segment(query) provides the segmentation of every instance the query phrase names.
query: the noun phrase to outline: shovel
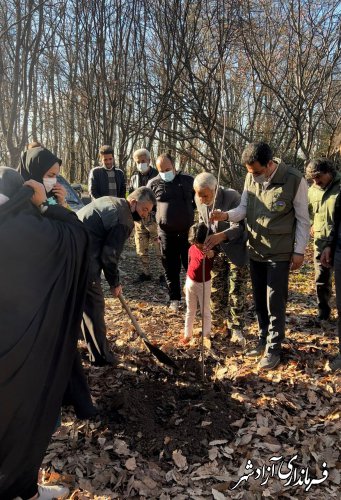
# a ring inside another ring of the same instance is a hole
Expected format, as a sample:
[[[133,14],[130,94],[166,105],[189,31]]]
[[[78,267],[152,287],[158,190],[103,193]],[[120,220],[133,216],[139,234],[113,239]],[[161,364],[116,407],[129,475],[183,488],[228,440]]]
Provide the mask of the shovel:
[[[129,306],[121,293],[118,297],[123,307],[127,313],[130,318],[137,333],[143,341],[145,345],[148,349],[160,362],[173,368],[177,369],[176,363],[167,355],[161,350],[149,342],[144,332],[140,326],[137,320],[134,316]]]

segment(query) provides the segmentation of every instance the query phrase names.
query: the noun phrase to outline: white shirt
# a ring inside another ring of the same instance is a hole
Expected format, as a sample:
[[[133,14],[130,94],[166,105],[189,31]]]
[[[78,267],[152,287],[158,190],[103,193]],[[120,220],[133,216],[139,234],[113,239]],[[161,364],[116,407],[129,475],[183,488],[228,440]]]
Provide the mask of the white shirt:
[[[303,254],[309,241],[310,233],[310,221],[308,209],[308,185],[305,179],[303,177],[301,180],[293,202],[293,206],[295,211],[296,225],[295,236],[294,253]],[[238,222],[246,217],[248,196],[248,193],[245,186],[241,196],[240,204],[235,208],[226,212],[228,213],[229,221],[234,222]],[[269,180],[263,183],[263,189],[267,188],[271,180],[277,169],[276,169],[269,178]]]

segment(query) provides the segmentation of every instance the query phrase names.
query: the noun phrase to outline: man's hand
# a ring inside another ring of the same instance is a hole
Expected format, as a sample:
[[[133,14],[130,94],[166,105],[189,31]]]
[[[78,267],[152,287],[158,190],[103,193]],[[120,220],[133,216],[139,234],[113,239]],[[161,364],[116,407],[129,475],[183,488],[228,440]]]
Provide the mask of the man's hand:
[[[331,247],[327,246],[323,251],[320,258],[320,262],[323,267],[330,268],[332,267],[332,262]]]
[[[66,200],[66,195],[67,193],[65,187],[60,184],[61,183],[56,183],[52,190],[53,195],[57,198],[57,200],[58,204],[65,207],[67,205]]]
[[[116,287],[111,287],[110,289],[112,294],[114,298],[117,298],[122,292],[122,287],[123,286],[119,285]]]
[[[221,233],[216,233],[208,236],[204,243],[203,249],[204,253],[206,253],[213,249],[215,246],[222,242],[226,240],[226,236],[224,232],[219,232]]]
[[[40,205],[46,201],[46,193],[44,185],[32,179],[29,180],[25,182],[24,181],[24,185],[31,187],[34,191],[34,193],[31,198],[31,202],[37,207],[41,206]]]
[[[304,255],[294,253],[292,256],[291,261],[290,270],[293,271],[298,269],[302,266],[304,259]]]
[[[210,259],[212,259],[213,258],[215,254],[214,250],[209,250],[209,251],[205,253],[206,257]]]
[[[228,220],[228,216],[227,212],[222,212],[222,211],[218,209],[211,212],[209,220],[210,222],[219,221],[226,221]]]

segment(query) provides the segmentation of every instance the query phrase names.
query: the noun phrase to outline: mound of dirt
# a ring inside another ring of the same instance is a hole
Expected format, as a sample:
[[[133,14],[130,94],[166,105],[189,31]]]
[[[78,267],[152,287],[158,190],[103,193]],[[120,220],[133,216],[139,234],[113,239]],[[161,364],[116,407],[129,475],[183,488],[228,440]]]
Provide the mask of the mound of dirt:
[[[102,402],[104,413],[109,422],[112,418],[111,427],[116,434],[122,431],[129,440],[130,447],[146,458],[161,458],[165,460],[171,459],[173,451],[180,447],[191,463],[201,461],[207,457],[208,442],[221,439],[229,441],[234,438],[236,429],[230,425],[245,415],[245,408],[238,402],[230,398],[229,391],[221,384],[204,384],[179,382],[166,376],[163,380],[156,380],[147,376],[138,378],[126,380],[123,389],[113,396],[109,394]]]

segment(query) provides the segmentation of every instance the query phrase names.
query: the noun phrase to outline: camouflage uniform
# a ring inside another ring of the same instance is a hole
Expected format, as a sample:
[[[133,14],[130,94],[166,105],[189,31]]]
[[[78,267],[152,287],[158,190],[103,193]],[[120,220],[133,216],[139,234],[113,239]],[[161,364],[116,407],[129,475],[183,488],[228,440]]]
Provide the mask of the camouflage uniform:
[[[215,256],[211,276],[212,283],[211,296],[212,325],[219,328],[227,326],[231,331],[236,330],[243,331],[244,325],[244,317],[246,290],[246,284],[248,277],[248,269],[246,265],[241,267],[237,266],[230,261],[224,252],[220,252]]]
[[[147,275],[151,274],[150,266],[149,245],[152,244],[155,250],[156,257],[155,260],[155,267],[158,275],[163,275],[163,269],[161,263],[161,257],[160,248],[157,231],[157,224],[155,220],[155,214],[151,213],[148,218],[148,219],[135,222],[135,237],[136,251],[141,263],[143,273]]]
[[[161,277],[164,273],[161,261],[161,254],[157,231],[157,224],[155,218],[155,212],[151,212],[147,219],[135,222],[135,239],[136,251],[141,263],[142,268],[142,272],[146,275],[150,276],[151,272],[150,268],[149,245],[152,244],[155,250],[156,257],[155,258],[155,268],[157,275]],[[129,187],[129,194],[141,186],[146,186],[149,181],[158,175],[158,171],[154,167],[150,166],[149,170],[145,175],[137,171],[131,176]]]
[[[246,246],[246,240],[247,236],[244,222],[232,223],[228,221],[223,221],[210,225],[214,233],[225,232],[228,239],[223,242],[217,247],[211,274],[211,302],[212,322],[213,326],[220,328],[226,328],[226,322],[232,331],[232,336],[238,332],[242,333],[244,325],[246,282],[248,275],[248,271],[247,267],[248,257]],[[240,201],[240,195],[236,190],[218,187],[216,195],[216,199],[215,208],[224,211],[230,210],[238,206]],[[200,203],[200,201],[196,196],[196,202],[199,213],[199,219],[209,225],[209,214],[211,209]]]
[[[316,291],[319,314],[321,319],[328,319],[331,311],[330,300],[332,292],[332,282],[333,268],[327,268],[321,265],[320,259],[322,252],[329,242],[330,234],[332,229],[334,212],[336,199],[340,192],[341,174],[337,172],[331,182],[324,190],[313,184],[308,191],[308,198],[310,219],[313,226],[314,234],[314,262]]]

